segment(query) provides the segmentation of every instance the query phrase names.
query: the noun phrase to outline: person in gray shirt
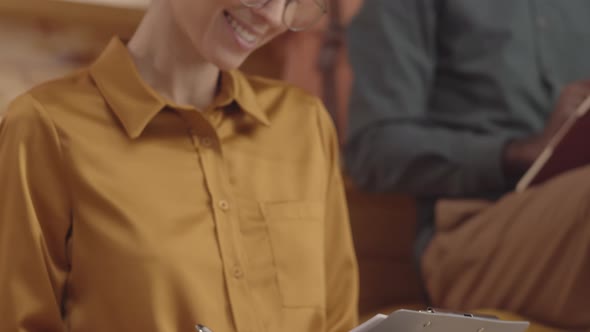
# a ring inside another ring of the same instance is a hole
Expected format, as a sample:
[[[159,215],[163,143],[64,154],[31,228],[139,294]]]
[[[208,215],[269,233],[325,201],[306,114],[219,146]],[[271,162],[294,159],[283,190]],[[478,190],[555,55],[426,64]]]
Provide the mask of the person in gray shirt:
[[[513,192],[514,184],[532,164],[554,133],[590,92],[590,0],[367,0],[349,28],[349,53],[355,79],[351,96],[345,158],[348,173],[359,186],[373,191],[411,194],[418,199],[419,230],[416,242],[416,254],[431,304],[459,310],[467,310],[485,307],[509,310],[540,322],[562,328],[590,329],[590,289],[587,285],[590,273],[590,167],[581,167],[521,193]]]

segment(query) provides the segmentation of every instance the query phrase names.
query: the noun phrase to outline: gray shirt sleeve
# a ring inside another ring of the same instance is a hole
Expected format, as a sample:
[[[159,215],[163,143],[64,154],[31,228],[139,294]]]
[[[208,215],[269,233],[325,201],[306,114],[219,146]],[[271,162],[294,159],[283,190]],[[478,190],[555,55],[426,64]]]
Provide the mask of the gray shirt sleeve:
[[[348,134],[345,150],[345,162],[350,176],[361,186],[376,191],[402,192],[420,196],[463,196],[502,191],[506,186],[501,164],[503,148],[508,138],[478,131],[468,127],[449,126],[446,121],[438,121],[437,108],[430,105],[437,72],[437,6],[442,2],[435,0],[367,0],[358,16],[352,21],[348,37],[350,58],[355,78],[350,102]]]

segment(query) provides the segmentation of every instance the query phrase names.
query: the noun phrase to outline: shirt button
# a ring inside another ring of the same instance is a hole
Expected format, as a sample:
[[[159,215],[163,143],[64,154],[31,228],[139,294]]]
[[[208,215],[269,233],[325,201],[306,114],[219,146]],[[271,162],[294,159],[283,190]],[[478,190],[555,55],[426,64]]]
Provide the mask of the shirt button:
[[[225,200],[220,200],[218,203],[220,209],[224,211],[228,211],[230,207],[229,202]]]
[[[213,139],[209,137],[202,137],[201,139],[201,143],[203,147],[208,148],[210,148],[213,144]]]
[[[242,269],[239,268],[241,267],[235,266],[233,269],[233,274],[234,278],[239,279],[241,279],[243,277],[243,273]]]

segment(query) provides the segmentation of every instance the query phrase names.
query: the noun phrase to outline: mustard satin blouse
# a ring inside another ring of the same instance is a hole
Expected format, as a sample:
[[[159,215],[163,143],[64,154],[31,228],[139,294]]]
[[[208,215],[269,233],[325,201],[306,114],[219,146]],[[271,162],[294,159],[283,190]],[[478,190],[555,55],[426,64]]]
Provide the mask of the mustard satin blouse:
[[[125,46],[115,38],[98,60],[86,70],[36,87],[13,102],[0,125],[0,331],[143,332],[190,332],[196,324],[204,324],[215,332],[345,332],[356,326],[357,272],[339,166],[338,145],[329,116],[317,99],[285,84],[232,71],[222,73],[220,91],[214,103],[205,111],[169,102],[141,81]]]

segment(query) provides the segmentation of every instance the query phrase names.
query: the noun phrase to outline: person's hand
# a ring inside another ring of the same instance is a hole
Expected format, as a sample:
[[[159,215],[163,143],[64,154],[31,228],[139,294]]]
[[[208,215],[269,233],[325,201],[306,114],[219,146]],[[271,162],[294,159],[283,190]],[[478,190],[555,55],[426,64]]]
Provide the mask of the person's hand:
[[[555,134],[567,120],[590,94],[590,80],[580,80],[582,81],[577,81],[568,85],[563,89],[557,102],[556,106],[547,123],[542,135],[546,142],[547,143]]]
[[[524,139],[510,141],[505,148],[503,164],[506,176],[510,179],[517,179],[528,169],[543,150],[551,139],[578,107],[590,94],[590,80],[581,80],[567,85],[562,91],[554,110],[549,118],[543,131],[540,133]]]

